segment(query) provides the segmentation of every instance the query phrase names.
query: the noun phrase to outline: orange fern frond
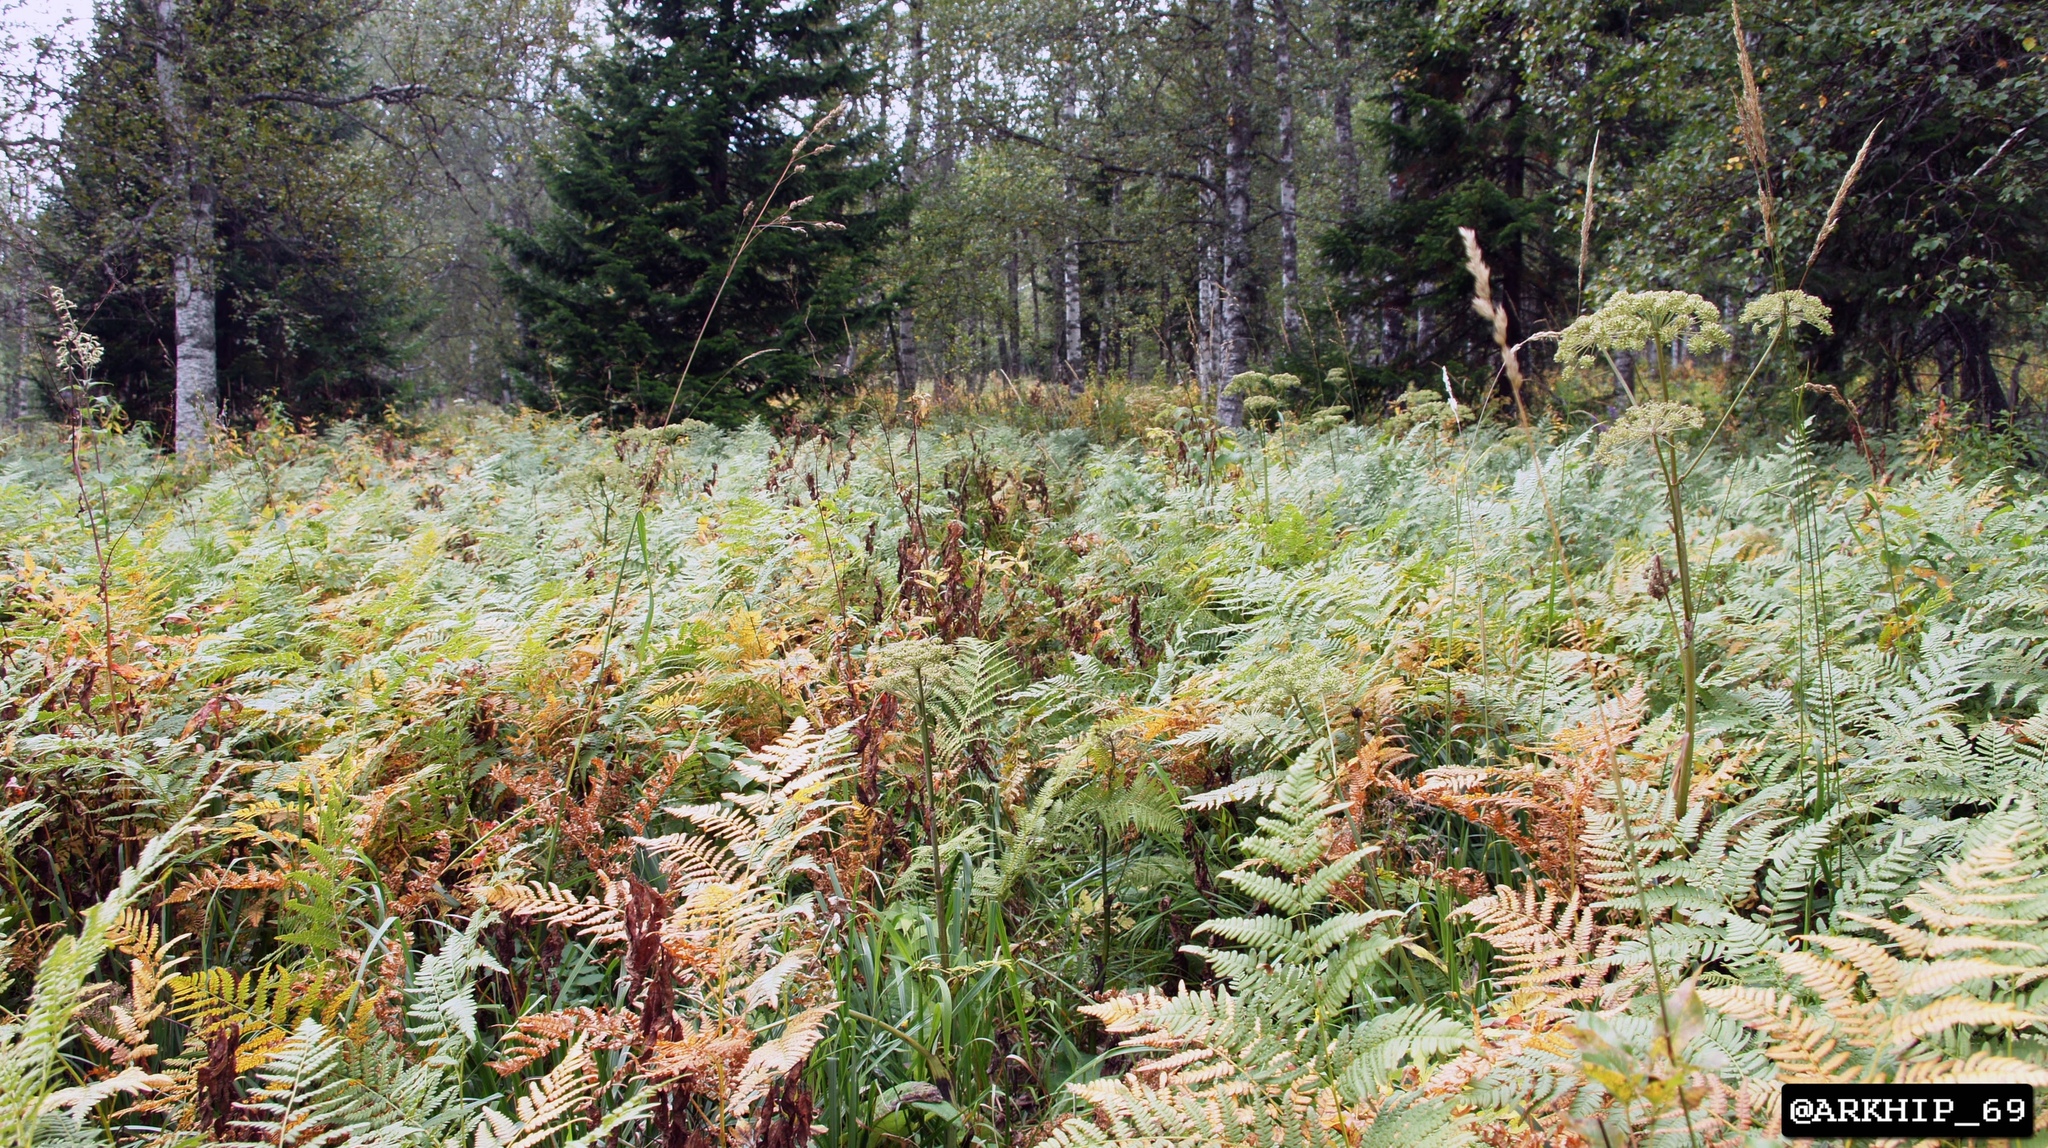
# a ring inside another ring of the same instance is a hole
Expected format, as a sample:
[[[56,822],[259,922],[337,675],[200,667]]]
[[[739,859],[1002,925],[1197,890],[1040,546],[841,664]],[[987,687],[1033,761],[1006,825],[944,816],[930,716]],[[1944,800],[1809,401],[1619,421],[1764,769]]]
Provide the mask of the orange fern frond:
[[[579,897],[552,883],[499,883],[483,887],[477,894],[483,903],[511,918],[540,919],[547,923],[574,929],[594,939],[609,942],[623,942],[626,935],[624,913],[609,890],[605,900]]]

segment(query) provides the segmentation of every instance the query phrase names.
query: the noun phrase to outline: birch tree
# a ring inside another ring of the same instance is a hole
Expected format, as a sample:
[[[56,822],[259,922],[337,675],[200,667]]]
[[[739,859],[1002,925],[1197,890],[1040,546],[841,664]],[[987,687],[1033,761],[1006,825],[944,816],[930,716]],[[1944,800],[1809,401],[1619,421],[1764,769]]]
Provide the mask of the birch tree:
[[[173,294],[174,442],[177,455],[189,459],[208,456],[218,401],[216,298],[217,289],[215,191],[202,167],[183,76],[189,52],[177,0],[155,0],[155,45],[153,70],[164,135],[164,197],[166,210],[171,218],[169,256]]]

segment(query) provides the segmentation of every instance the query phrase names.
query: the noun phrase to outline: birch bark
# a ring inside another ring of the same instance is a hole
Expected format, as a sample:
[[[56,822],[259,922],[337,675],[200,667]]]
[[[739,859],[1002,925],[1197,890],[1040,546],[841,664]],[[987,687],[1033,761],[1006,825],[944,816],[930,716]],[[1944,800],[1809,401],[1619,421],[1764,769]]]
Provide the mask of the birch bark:
[[[206,181],[196,150],[189,111],[179,72],[185,42],[176,0],[156,0],[157,36],[154,63],[155,79],[169,145],[171,190],[176,216],[172,272],[175,344],[174,439],[176,454],[185,459],[202,459],[210,456],[210,436],[219,402],[216,330],[217,269],[214,251],[215,191]]]

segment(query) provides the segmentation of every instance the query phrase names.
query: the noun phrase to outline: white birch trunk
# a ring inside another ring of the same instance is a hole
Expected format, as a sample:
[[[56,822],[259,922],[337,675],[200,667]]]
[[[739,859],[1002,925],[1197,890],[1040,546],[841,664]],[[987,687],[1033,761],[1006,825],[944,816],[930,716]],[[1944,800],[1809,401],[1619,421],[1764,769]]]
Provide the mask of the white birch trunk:
[[[211,236],[213,221],[211,196],[196,196],[186,223],[191,239],[173,259],[173,278],[176,349],[175,422],[175,448],[180,457],[203,458],[210,454],[210,433],[216,422],[218,406],[215,267],[207,243]]]
[[[1332,99],[1332,127],[1339,174],[1339,213],[1347,221],[1356,216],[1359,206],[1358,160],[1354,132],[1351,64],[1352,54],[1348,18],[1339,12],[1334,35],[1338,73]],[[1354,307],[1347,307],[1345,318],[1346,347],[1354,352],[1358,349],[1362,332],[1361,316]],[[1357,285],[1355,276],[1347,273],[1346,286],[1355,291]]]
[[[169,143],[171,190],[178,216],[172,266],[174,321],[174,445],[179,457],[202,460],[210,455],[210,437],[219,403],[216,314],[217,271],[213,249],[215,218],[213,191],[200,174],[187,109],[179,83],[178,62],[184,42],[175,0],[157,0],[158,35],[154,61],[155,79]]]
[[[898,311],[897,322],[897,350],[899,377],[898,384],[900,395],[907,398],[917,393],[920,383],[918,356],[913,307],[905,306]]]
[[[1206,406],[1215,404],[1220,392],[1221,351],[1220,347],[1221,309],[1220,259],[1212,228],[1216,212],[1217,198],[1211,187],[1214,174],[1213,161],[1206,155],[1200,159],[1200,173],[1204,183],[1200,193],[1203,221],[1199,252],[1197,293],[1198,325],[1196,352],[1196,370],[1201,399]]]
[[[914,189],[919,182],[926,92],[925,75],[925,39],[922,21],[922,3],[913,0],[908,6],[909,31],[908,60],[910,86],[904,148],[903,184],[906,190]],[[897,313],[898,390],[901,396],[908,397],[917,394],[920,382],[914,306],[907,300]]]
[[[1229,428],[1243,425],[1243,398],[1228,391],[1228,380],[1249,369],[1250,327],[1247,299],[1250,254],[1251,204],[1250,187],[1255,131],[1252,118],[1252,84],[1257,18],[1253,0],[1233,0],[1226,49],[1226,68],[1230,91],[1225,152],[1225,228],[1223,250],[1222,301],[1225,339],[1222,376],[1225,388],[1217,400],[1217,420]]]
[[[1077,394],[1085,390],[1085,380],[1082,370],[1082,306],[1080,280],[1079,242],[1070,236],[1063,250],[1062,285],[1064,312],[1064,368],[1070,389]],[[1069,183],[1069,197],[1071,202],[1073,191]]]

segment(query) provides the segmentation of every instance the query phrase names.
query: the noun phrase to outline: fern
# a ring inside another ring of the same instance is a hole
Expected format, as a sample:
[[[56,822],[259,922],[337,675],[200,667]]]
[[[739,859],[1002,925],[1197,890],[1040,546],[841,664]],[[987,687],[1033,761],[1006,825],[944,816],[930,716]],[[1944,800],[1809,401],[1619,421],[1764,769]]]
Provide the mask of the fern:
[[[506,1146],[706,1137],[737,1142],[992,1141],[1039,1120],[1069,1143],[1246,1142],[1730,1143],[1767,1132],[1772,1089],[1794,1070],[1972,1077],[2048,1063],[2039,816],[2018,802],[2048,781],[2048,718],[2040,714],[2048,500],[2023,478],[1984,482],[1938,462],[1903,461],[1875,486],[1802,434],[1787,449],[1707,455],[1683,490],[1701,655],[1694,793],[1683,818],[1667,796],[1682,727],[1669,599],[1654,572],[1673,552],[1662,486],[1589,459],[1594,432],[1535,443],[1494,426],[1274,427],[1258,442],[1217,436],[1167,393],[1116,385],[1071,409],[1150,422],[1148,438],[1107,444],[1057,405],[1003,413],[962,395],[872,424],[864,407],[801,439],[693,425],[626,433],[545,417],[470,413],[307,436],[276,430],[224,448],[214,472],[171,475],[138,438],[103,442],[110,515],[137,526],[110,552],[106,599],[66,458],[24,437],[0,453],[6,648],[0,692],[11,782],[31,799],[0,812],[10,868],[4,972],[43,970],[0,1023],[0,1131],[51,1142],[147,1142],[231,1124],[230,1137]],[[106,913],[71,904],[188,808],[211,817],[186,863],[159,865]],[[869,652],[907,642],[928,651],[926,711],[907,719]],[[917,604],[936,585],[979,598],[976,638],[937,643]],[[938,861],[960,865],[943,930],[923,905]],[[930,716],[935,801],[903,784]],[[1100,1020],[1125,1044],[1099,1082]],[[1103,1001],[1083,988],[1095,974],[1135,990]],[[1232,482],[1229,457],[1250,449],[1260,475]],[[1172,998],[1134,988],[1216,978]],[[1731,1011],[1691,1009],[1687,982]]]
[[[1046,1142],[1059,1146],[1202,1143],[1304,1146],[1363,1143],[1461,1145],[1472,1141],[1446,1105],[1418,1098],[1381,1106],[1381,1087],[1404,1060],[1422,1066],[1463,1046],[1462,1027],[1420,1007],[1371,1016],[1379,1001],[1370,973],[1402,939],[1378,928],[1402,915],[1388,911],[1323,913],[1332,893],[1370,857],[1362,850],[1328,858],[1336,833],[1330,817],[1343,808],[1317,767],[1326,746],[1299,753],[1275,789],[1270,811],[1243,845],[1248,862],[1221,876],[1279,912],[1255,917],[1211,919],[1198,930],[1236,944],[1236,948],[1189,947],[1224,975],[1232,989],[1120,998],[1088,1009],[1110,1033],[1128,1035],[1124,1049],[1165,1054],[1121,1078],[1073,1088],[1093,1114],[1057,1125]]]
[[[146,883],[154,878],[194,821],[189,816],[148,842],[108,897],[85,912],[78,933],[60,938],[39,964],[34,989],[27,1009],[18,1022],[0,1028],[0,1143],[30,1143],[49,1108],[80,1103],[77,1093],[51,1103],[61,1050],[69,1037],[71,1024],[83,1001],[87,979],[121,927],[125,913]]]
[[[515,1097],[511,1113],[485,1112],[476,1131],[476,1148],[537,1148],[588,1123],[587,1113],[598,1092],[599,1076],[594,1058],[581,1042],[573,1044],[558,1064],[542,1078],[529,1083],[525,1092]]]
[[[1318,772],[1319,751],[1313,748],[1297,756],[1273,798],[1270,813],[1257,818],[1258,831],[1241,842],[1248,861],[1220,876],[1278,912],[1260,917],[1211,919],[1196,930],[1237,944],[1237,950],[1191,947],[1244,993],[1284,1015],[1298,1002],[1313,1001],[1314,1015],[1334,1021],[1356,1005],[1371,1008],[1378,999],[1370,975],[1402,938],[1379,929],[1403,916],[1392,910],[1321,912],[1335,890],[1371,858],[1369,852],[1355,849],[1333,859],[1328,856],[1338,833],[1330,818],[1343,807],[1333,801],[1332,784]]]
[[[464,1102],[447,1060],[437,1056],[413,1064],[380,1030],[366,1030],[359,1035],[337,1033],[308,1017],[257,1074],[258,1086],[243,1106],[242,1124],[262,1140],[288,1148],[321,1148],[342,1144],[390,1148],[462,1143],[474,1119],[473,1106]]]
[[[1986,1042],[2008,1047],[2002,1034],[2048,1025],[2048,1016],[2033,1009],[2031,986],[2048,974],[2041,925],[2048,920],[2048,836],[2031,801],[2023,799],[1978,822],[1967,836],[1964,851],[1902,902],[1922,923],[1863,917],[1857,923],[1888,938],[1891,946],[1860,937],[1825,934],[1802,936],[1803,947],[1774,954],[1785,976],[1796,987],[1732,986],[1702,990],[1708,1003],[1765,1035],[1782,1077],[1797,1080],[1982,1080],[2004,1071],[2008,1080],[2048,1083],[2048,1068],[1988,1050]]]
[[[463,932],[450,934],[436,953],[424,960],[410,981],[407,1008],[407,1033],[412,1040],[425,1047],[439,1050],[443,1045],[474,1044],[479,1036],[473,981],[479,971],[507,972],[502,964],[479,946],[482,931],[496,923],[495,913],[481,912],[474,915]]]
[[[1118,1079],[1071,1087],[1094,1115],[1057,1124],[1044,1142],[1062,1148],[1100,1148],[1113,1145],[1178,1146],[1193,1143],[1306,1147],[1363,1143],[1451,1148],[1473,1142],[1446,1105],[1416,1098],[1381,1106],[1377,1089],[1341,1092],[1338,1080],[1326,1074],[1315,1051],[1323,1042],[1222,991],[1120,998],[1089,1009],[1112,1034],[1133,1034],[1124,1048],[1167,1054]],[[1444,1047],[1449,1037],[1428,1038],[1432,1026],[1419,1017],[1404,1017],[1346,1042],[1353,1055],[1399,1043],[1390,1061]],[[1364,1082],[1369,1074],[1352,1073],[1350,1082]]]

